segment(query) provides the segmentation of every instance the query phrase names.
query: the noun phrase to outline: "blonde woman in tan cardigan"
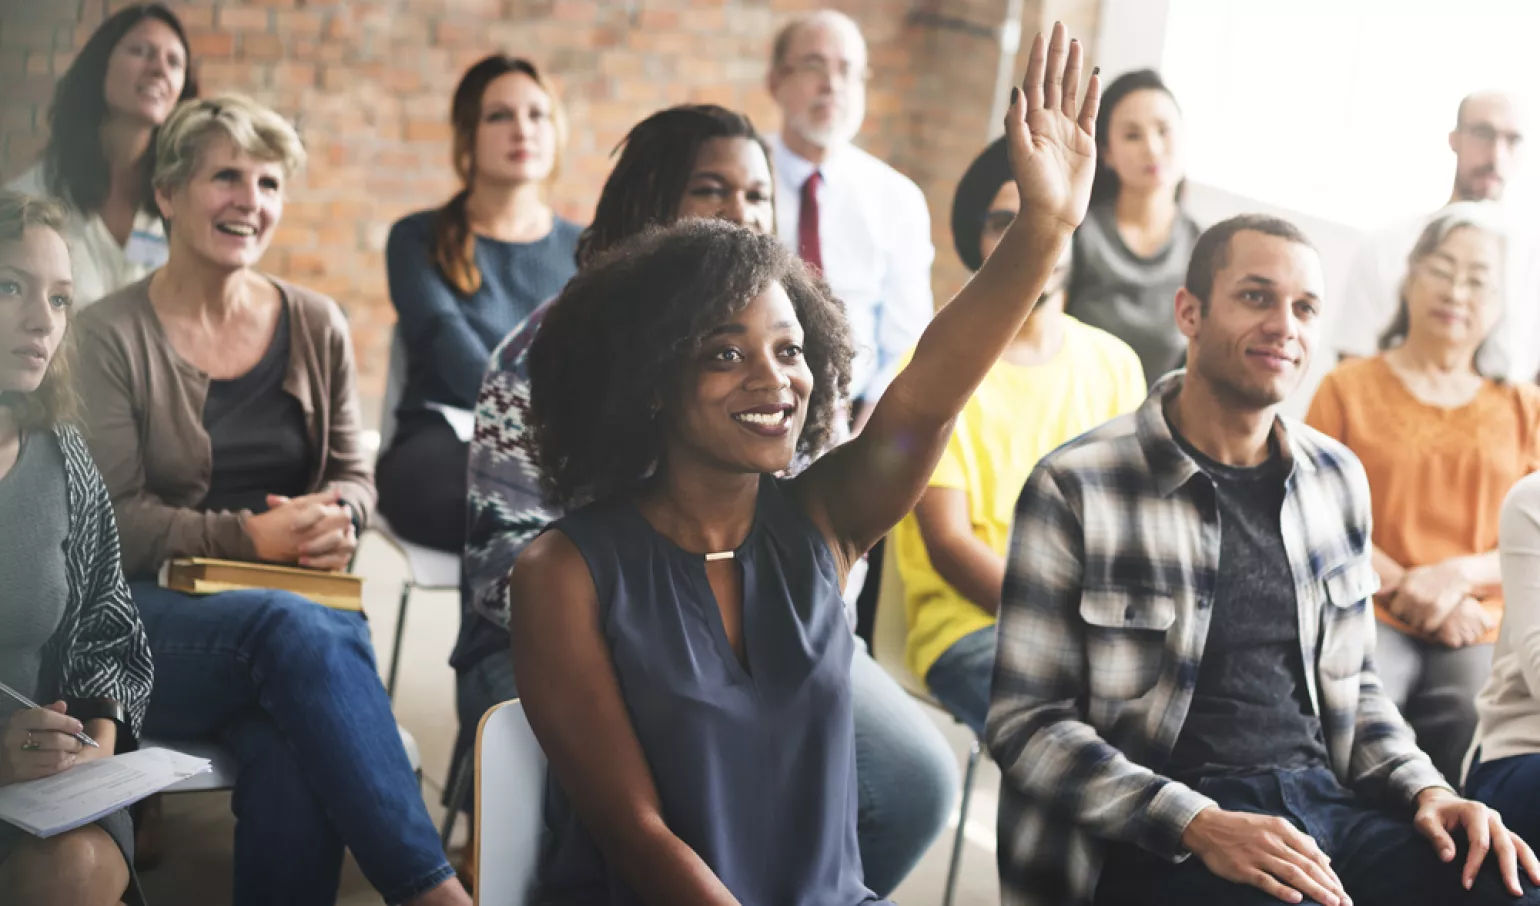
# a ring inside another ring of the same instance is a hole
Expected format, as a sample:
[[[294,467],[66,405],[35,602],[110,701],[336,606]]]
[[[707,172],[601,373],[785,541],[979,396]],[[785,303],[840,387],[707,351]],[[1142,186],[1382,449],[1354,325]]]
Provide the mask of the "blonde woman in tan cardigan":
[[[216,738],[236,750],[241,769],[231,804],[238,818],[234,865],[234,904],[331,904],[336,897],[344,848],[352,850],[365,876],[391,904],[469,904],[443,853],[400,740],[361,614],[332,610],[286,592],[258,588],[195,598],[157,586],[154,571],[168,557],[203,556],[337,569],[346,566],[375,501],[371,470],[360,448],[354,366],[345,317],[332,299],[260,273],[257,266],[281,220],[286,184],[305,159],[298,137],[284,118],[242,96],[224,95],[186,104],[171,115],[158,138],[154,195],[169,225],[169,258],[163,269],[93,305],[81,318],[83,389],[91,450],[103,473],[123,536],[124,565],[159,667],[145,731],[166,740]]]

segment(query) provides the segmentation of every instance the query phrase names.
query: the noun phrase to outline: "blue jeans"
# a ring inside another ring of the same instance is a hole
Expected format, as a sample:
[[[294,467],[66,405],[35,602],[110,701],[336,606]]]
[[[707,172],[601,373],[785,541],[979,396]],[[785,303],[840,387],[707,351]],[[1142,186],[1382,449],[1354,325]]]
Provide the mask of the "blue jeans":
[[[144,732],[169,741],[217,739],[236,753],[240,767],[231,807],[236,816],[233,904],[330,905],[336,898],[345,846],[352,851],[364,875],[389,903],[398,903],[436,887],[453,875],[424,804],[376,668],[363,615],[333,610],[286,592],[253,589],[194,598],[147,583],[133,583],[130,587],[146,627],[157,675]]]
[[[944,738],[917,703],[872,659],[858,640],[851,673],[853,697],[858,791],[858,839],[867,886],[880,897],[887,897],[911,871],[943,828],[959,784],[957,760]],[[475,727],[482,714],[494,704],[517,697],[510,654],[495,652],[456,676],[462,744],[473,740]]]
[[[1538,906],[1540,893],[1520,872],[1525,894],[1517,899],[1507,892],[1492,856],[1486,860],[1471,891],[1465,892],[1460,881],[1467,849],[1462,834],[1454,834],[1460,852],[1451,863],[1440,862],[1431,843],[1412,826],[1410,814],[1394,815],[1376,808],[1340,785],[1334,775],[1324,767],[1290,771],[1282,770],[1202,781],[1196,788],[1228,810],[1283,817],[1312,837],[1332,860],[1332,867],[1356,906],[1446,906],[1453,903],[1474,906]],[[1127,844],[1115,844],[1108,856],[1095,899],[1096,906],[1154,906],[1171,903],[1209,903],[1239,906],[1277,906],[1278,900],[1258,889],[1218,878],[1195,856],[1174,865]]]
[[[992,625],[977,630],[957,640],[935,660],[925,676],[926,684],[932,694],[952,715],[965,724],[979,737],[983,737],[988,714],[997,636],[996,627]]]
[[[1467,776],[1465,788],[1468,797],[1482,802],[1501,813],[1504,824],[1533,846],[1540,845],[1540,754],[1514,756],[1487,762],[1475,759]]]

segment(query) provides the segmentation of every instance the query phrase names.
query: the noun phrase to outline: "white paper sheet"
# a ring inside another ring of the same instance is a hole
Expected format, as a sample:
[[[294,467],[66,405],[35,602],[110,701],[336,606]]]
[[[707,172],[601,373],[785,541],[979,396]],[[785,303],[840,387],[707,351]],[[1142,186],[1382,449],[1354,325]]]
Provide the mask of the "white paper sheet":
[[[82,826],[160,791],[186,778],[210,770],[208,760],[161,748],[152,748],[92,761],[48,778],[0,786],[0,819],[38,837],[47,838]]]
[[[474,434],[475,420],[475,413],[470,410],[460,409],[437,403],[426,403],[427,408],[438,411],[445,419],[462,443],[469,443]]]

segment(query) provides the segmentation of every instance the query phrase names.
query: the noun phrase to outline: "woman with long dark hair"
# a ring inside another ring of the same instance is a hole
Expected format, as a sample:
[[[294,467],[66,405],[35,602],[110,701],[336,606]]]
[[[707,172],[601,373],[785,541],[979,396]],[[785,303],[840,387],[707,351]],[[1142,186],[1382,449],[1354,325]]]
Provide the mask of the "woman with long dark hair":
[[[568,512],[521,553],[509,581],[514,670],[526,714],[549,761],[552,780],[547,813],[553,833],[542,869],[541,896],[553,902],[855,904],[879,901],[866,883],[857,837],[858,779],[851,672],[855,649],[840,594],[851,567],[913,507],[937,461],[958,411],[1030,312],[1088,202],[1094,158],[1095,75],[1080,105],[1081,51],[1061,26],[1033,43],[1025,89],[1014,92],[1006,123],[1024,213],[1006,232],[997,253],[925,330],[908,367],[883,394],[865,431],[789,479],[775,477],[828,443],[848,387],[853,349],[842,309],[824,283],[774,237],[719,220],[689,219],[623,244],[581,270],[550,309],[529,353],[534,455],[551,500]]]
[[[179,101],[198,96],[188,40],[179,18],[161,3],[132,4],[112,15],[93,33],[57,84],[49,116],[49,139],[38,163],[10,185],[13,190],[52,197],[63,203],[70,214],[64,230],[72,255],[77,308],[144,277],[166,261],[166,239],[149,184],[155,161],[155,133]]]
[[[559,162],[565,141],[565,122],[557,96],[532,62],[499,54],[483,58],[464,74],[452,101],[453,163],[463,187],[441,208],[412,214],[395,223],[385,248],[391,297],[398,316],[398,339],[405,351],[407,376],[396,415],[396,432],[376,469],[381,511],[398,534],[410,541],[458,553],[464,545],[467,443],[457,435],[442,410],[472,408],[493,347],[540,304],[553,296],[575,272],[574,255],[580,227],[554,214],[541,193]]]
[[[1185,181],[1181,114],[1173,95],[1155,70],[1140,70],[1122,74],[1108,85],[1098,120],[1098,162],[1090,209],[1075,237],[1073,267],[1066,310],[1073,318],[1107,331],[1130,345],[1140,357],[1148,385],[1181,363],[1187,342],[1176,327],[1173,304],[1200,229],[1180,204]]]

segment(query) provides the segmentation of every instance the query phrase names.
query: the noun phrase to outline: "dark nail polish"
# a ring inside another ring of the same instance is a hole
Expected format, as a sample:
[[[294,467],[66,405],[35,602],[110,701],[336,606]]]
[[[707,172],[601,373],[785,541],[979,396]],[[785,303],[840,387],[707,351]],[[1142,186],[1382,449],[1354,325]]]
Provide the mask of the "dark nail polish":
[[[1013,86],[1012,89],[1010,104],[1013,106],[1017,104],[1020,96],[1020,88]]]
[[[1100,66],[1093,67],[1092,75],[1095,76],[1099,75],[1100,70]]]

